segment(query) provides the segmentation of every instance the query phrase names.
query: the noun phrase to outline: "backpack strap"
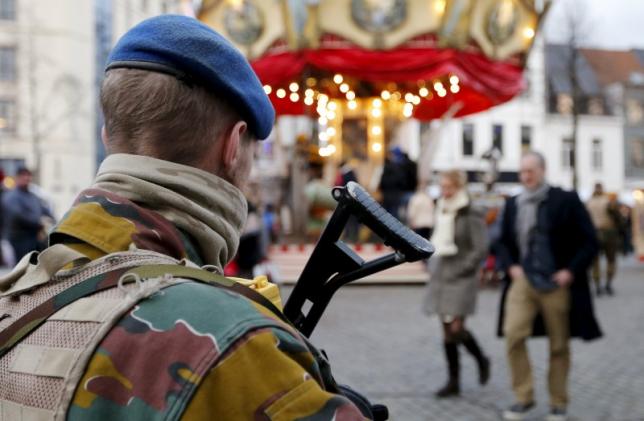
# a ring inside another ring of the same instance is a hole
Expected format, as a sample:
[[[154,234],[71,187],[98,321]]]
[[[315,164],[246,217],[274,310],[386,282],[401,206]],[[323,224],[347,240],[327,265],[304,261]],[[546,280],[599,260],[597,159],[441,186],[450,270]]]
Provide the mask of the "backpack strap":
[[[183,278],[211,285],[220,288],[229,290],[243,296],[252,301],[263,306],[272,312],[282,321],[290,326],[292,325],[280,309],[267,298],[252,288],[218,274],[197,268],[179,265],[166,264],[164,265],[150,265],[142,266],[131,270],[143,279],[160,277],[168,274],[178,278]]]
[[[289,321],[278,308],[265,297],[252,289],[222,276],[201,269],[169,264],[161,265],[147,265],[118,269],[94,276],[70,287],[37,306],[0,332],[0,358],[9,352],[20,341],[40,326],[50,317],[67,305],[83,297],[127,283],[166,276],[189,279],[233,292],[241,295],[271,311],[284,322],[291,325]]]

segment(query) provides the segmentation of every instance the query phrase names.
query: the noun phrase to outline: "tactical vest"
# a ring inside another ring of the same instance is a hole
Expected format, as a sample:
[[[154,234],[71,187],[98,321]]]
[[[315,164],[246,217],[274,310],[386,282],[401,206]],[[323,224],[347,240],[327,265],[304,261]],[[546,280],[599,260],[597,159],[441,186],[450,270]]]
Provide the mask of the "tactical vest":
[[[166,255],[144,250],[115,253],[68,270],[62,268],[86,259],[80,254],[63,245],[55,245],[37,256],[33,254],[23,258],[11,274],[0,279],[0,286],[4,291],[0,295],[0,420],[27,421],[64,420],[78,384],[97,346],[122,316],[140,301],[165,288],[193,280],[211,283],[215,286],[235,291],[263,305],[283,317],[271,302],[257,292],[219,276],[200,269],[189,261],[178,261]],[[29,262],[37,257],[37,265]]]

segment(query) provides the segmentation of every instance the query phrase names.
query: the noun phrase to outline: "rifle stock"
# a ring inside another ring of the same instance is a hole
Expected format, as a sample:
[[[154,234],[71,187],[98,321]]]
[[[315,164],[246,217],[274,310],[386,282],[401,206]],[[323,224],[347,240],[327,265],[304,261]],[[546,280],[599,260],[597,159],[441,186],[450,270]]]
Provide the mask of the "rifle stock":
[[[310,336],[336,291],[343,285],[406,262],[413,262],[430,257],[435,250],[428,240],[419,236],[386,211],[357,183],[349,182],[346,186],[333,188],[333,197],[338,201],[338,205],[305,266],[284,308],[284,314],[306,337]],[[385,245],[390,246],[394,251],[388,255],[366,262],[339,238],[352,215],[383,239]],[[310,305],[309,311],[305,313],[305,308]]]

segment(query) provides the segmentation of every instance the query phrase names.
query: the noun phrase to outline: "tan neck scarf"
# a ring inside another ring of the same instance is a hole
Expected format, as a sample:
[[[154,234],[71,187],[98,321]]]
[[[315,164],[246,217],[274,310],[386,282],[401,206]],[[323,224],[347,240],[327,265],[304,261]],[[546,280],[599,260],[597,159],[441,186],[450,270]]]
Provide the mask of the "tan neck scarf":
[[[144,156],[121,154],[115,154],[107,157],[100,166],[93,187],[114,193],[159,213],[198,242],[200,253],[206,264],[213,265],[221,270],[234,256],[238,248],[240,235],[247,216],[247,203],[240,190],[219,177],[195,168]]]

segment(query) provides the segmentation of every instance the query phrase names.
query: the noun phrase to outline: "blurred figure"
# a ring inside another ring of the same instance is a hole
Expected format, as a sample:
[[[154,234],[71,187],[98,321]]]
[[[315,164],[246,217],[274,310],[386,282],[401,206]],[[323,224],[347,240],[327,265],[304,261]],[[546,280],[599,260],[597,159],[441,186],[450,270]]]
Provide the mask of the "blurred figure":
[[[612,198],[605,194],[602,183],[596,183],[593,194],[586,204],[596,231],[597,237],[599,241],[599,253],[593,263],[592,276],[596,286],[596,293],[598,297],[604,292],[613,296],[612,282],[616,271],[616,257],[620,244],[620,232],[622,225],[622,221],[617,202],[616,197]],[[605,289],[602,289],[601,282],[601,255],[604,255],[606,259],[606,280]]]
[[[14,251],[15,259],[19,260],[25,255],[34,250],[39,250],[43,249],[42,237],[46,235],[45,230],[53,225],[53,218],[50,211],[41,199],[29,189],[32,179],[32,172],[26,168],[19,168],[15,178],[16,185],[14,189],[3,195],[2,201],[6,236]]]
[[[236,257],[236,262],[238,270],[237,276],[246,279],[253,279],[253,268],[262,261],[265,256],[262,241],[262,221],[257,207],[251,199],[248,199],[248,214],[244,228],[241,234],[239,245]]]
[[[358,182],[358,180],[353,167],[349,161],[343,160],[340,164],[336,178],[335,185],[339,186],[343,186],[352,181],[354,182]]]
[[[310,177],[309,181],[305,186],[304,190],[308,206],[308,218],[306,231],[308,239],[312,241],[317,241],[328,219],[329,214],[331,210],[335,209],[337,202],[333,199],[331,187],[323,180],[323,165],[316,163],[310,163],[309,172]]]
[[[462,345],[476,360],[479,371],[479,383],[485,385],[490,377],[490,361],[484,354],[473,336],[465,327],[466,317],[474,313],[478,287],[478,271],[487,251],[485,222],[482,211],[473,207],[466,190],[464,174],[458,171],[447,171],[442,174],[440,180],[442,195],[437,204],[435,226],[431,240],[436,249],[429,287],[425,303],[426,314],[437,314],[442,322],[444,334],[444,350],[448,366],[448,379],[446,384],[436,392],[436,396],[441,398],[460,394],[459,374],[460,370],[458,345]]]
[[[345,160],[343,160],[340,165],[336,179],[335,185],[340,186],[344,186],[350,182],[358,182],[352,163]],[[351,215],[347,222],[344,234],[345,241],[353,243],[357,242],[359,233],[360,224],[355,216]]]
[[[266,203],[262,217],[264,230],[268,239],[269,244],[276,244],[279,240],[279,223],[277,215],[275,211],[275,206],[271,203]]]
[[[416,189],[417,181],[417,166],[399,147],[395,146],[390,149],[385,160],[384,166],[379,186],[382,193],[383,203],[383,207],[396,218],[400,219],[399,211],[401,207],[405,205],[407,201]]]
[[[632,208],[627,205],[623,203],[619,205],[619,209],[623,224],[622,242],[621,249],[624,256],[630,255],[634,250],[632,238],[633,234],[632,229]]]
[[[434,202],[427,190],[427,185],[423,182],[411,198],[408,205],[407,212],[407,220],[409,227],[422,237],[428,239],[431,237],[434,225]]]
[[[4,210],[2,205],[1,207],[4,190],[4,181],[5,175],[4,170],[0,169],[0,267],[6,266],[10,263],[7,259],[4,243],[5,242],[4,233],[1,232],[4,225]]]
[[[507,279],[501,302],[499,333],[506,336],[507,354],[516,403],[502,414],[505,420],[522,420],[535,404],[532,373],[526,345],[527,337],[548,334],[550,358],[548,380],[551,410],[546,420],[555,421],[566,420],[568,400],[567,383],[570,364],[569,338],[576,335],[588,341],[600,337],[601,333],[593,314],[592,301],[588,284],[587,271],[597,252],[597,242],[590,216],[576,193],[549,186],[545,180],[546,162],[541,154],[533,151],[524,154],[520,164],[520,179],[524,189],[520,194],[507,200],[502,218],[501,236],[495,249]]]
[[[499,237],[500,239],[503,214],[503,208],[495,207],[488,209],[485,218],[488,236],[488,254],[485,260],[481,273],[481,285],[483,286],[494,287],[498,285],[501,277],[500,275],[499,264],[495,247]]]

